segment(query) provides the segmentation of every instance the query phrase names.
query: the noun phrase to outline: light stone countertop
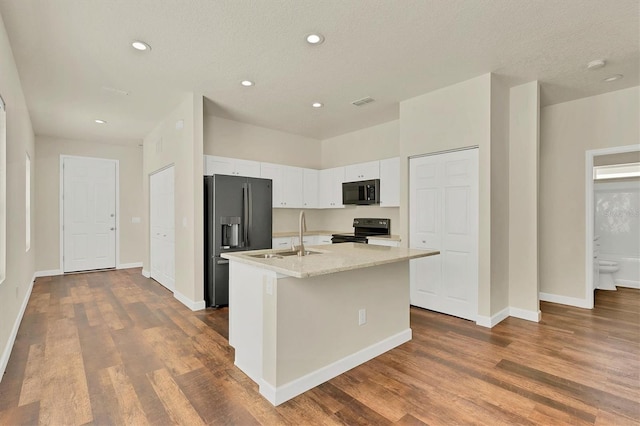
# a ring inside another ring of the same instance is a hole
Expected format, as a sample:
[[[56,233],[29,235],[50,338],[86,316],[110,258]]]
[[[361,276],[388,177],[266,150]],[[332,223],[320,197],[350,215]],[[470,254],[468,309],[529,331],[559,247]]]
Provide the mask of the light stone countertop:
[[[296,255],[279,258],[257,258],[251,256],[269,253],[281,253],[289,250],[262,250],[228,253],[220,255],[224,258],[297,278],[304,278],[386,264],[439,254],[441,252],[434,250],[423,250],[353,243],[335,244],[309,247],[309,250],[320,253],[300,257]]]

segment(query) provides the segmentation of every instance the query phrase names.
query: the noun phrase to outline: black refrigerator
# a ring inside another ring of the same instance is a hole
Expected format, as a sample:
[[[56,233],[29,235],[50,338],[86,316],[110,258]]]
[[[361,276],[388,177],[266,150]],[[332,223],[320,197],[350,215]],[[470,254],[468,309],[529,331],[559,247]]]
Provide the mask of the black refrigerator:
[[[204,263],[205,299],[207,306],[221,306],[228,305],[229,285],[229,261],[221,257],[222,253],[251,250],[268,249],[272,248],[272,180],[226,175],[204,176],[204,210],[205,256]]]

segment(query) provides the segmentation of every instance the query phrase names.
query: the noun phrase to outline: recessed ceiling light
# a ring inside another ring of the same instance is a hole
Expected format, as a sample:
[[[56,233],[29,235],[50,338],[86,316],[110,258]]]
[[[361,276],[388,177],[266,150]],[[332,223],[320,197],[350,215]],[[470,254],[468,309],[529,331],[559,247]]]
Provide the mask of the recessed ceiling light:
[[[98,124],[106,124],[107,122],[105,120],[99,119],[95,119],[94,122]]]
[[[323,107],[323,104],[319,102],[314,102],[312,105],[313,108],[319,108]]]
[[[315,45],[323,43],[325,37],[320,34],[310,34],[306,36],[306,41],[310,44]]]
[[[619,74],[614,74],[616,75],[613,75],[603,79],[604,82],[612,82],[623,78],[623,75]]]
[[[587,65],[587,69],[590,70],[595,70],[601,68],[603,68],[606,64],[605,60],[601,59],[597,59],[599,60],[594,60],[588,63]]]
[[[137,40],[131,43],[132,47],[140,51],[144,51],[151,50],[151,46],[146,43],[142,41]]]
[[[249,80],[243,80],[242,82],[241,80],[241,85],[245,87],[250,87],[254,85],[254,82]]]

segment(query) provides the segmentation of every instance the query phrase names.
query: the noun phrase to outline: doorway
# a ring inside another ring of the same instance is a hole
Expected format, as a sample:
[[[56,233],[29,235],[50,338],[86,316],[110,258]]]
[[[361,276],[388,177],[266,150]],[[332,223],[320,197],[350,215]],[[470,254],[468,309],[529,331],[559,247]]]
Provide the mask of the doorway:
[[[63,273],[115,268],[117,256],[118,238],[118,160],[83,157],[61,156],[61,246],[61,261]]]
[[[585,223],[586,227],[585,238],[585,307],[589,309],[593,309],[594,303],[594,292],[598,279],[598,266],[593,256],[599,251],[594,248],[596,248],[594,240],[595,236],[595,212],[596,208],[595,203],[594,188],[594,167],[598,161],[597,159],[607,156],[622,156],[629,154],[640,152],[640,145],[631,145],[595,150],[586,151],[585,171]]]
[[[478,147],[462,150],[410,158],[410,247],[421,249],[438,249],[441,255],[410,260],[410,303],[416,306],[475,321],[478,313],[478,233],[479,211],[478,176]]]

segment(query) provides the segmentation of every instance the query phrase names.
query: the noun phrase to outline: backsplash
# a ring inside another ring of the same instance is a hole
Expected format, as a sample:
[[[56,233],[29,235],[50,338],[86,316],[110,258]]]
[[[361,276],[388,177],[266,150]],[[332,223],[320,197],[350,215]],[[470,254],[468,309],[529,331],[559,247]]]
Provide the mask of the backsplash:
[[[343,232],[349,232],[353,231],[352,222],[354,218],[359,217],[387,218],[391,219],[391,234],[399,234],[399,207],[361,206],[349,206],[342,209],[305,209],[307,229],[312,230],[323,230]],[[298,227],[299,209],[273,209],[273,232],[282,232],[297,231]]]

